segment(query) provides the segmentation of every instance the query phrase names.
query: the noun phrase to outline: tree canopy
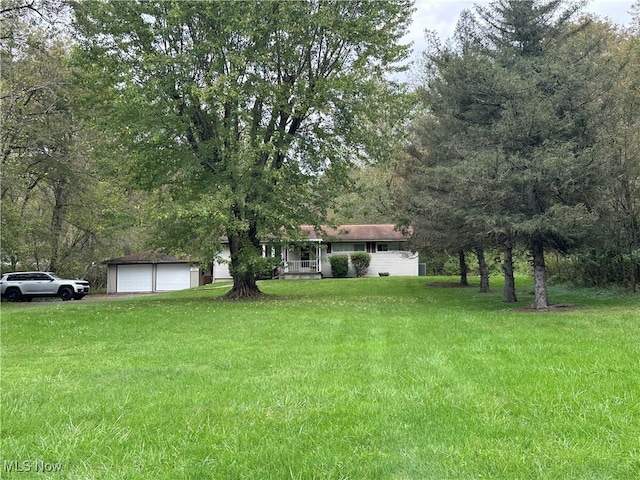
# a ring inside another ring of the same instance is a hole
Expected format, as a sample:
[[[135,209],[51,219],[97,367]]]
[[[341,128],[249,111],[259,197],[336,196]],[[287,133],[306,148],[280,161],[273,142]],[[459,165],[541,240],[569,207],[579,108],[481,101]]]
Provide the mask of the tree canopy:
[[[68,18],[64,1],[18,0],[3,0],[0,9],[0,89],[2,124],[0,135],[0,150],[2,154],[1,216],[2,262],[12,268],[56,270],[64,275],[87,276],[95,286],[100,286],[99,269],[95,268],[109,241],[107,237],[115,230],[112,217],[106,213],[110,205],[119,210],[108,183],[98,181],[96,159],[91,155],[92,131],[80,120],[78,100],[85,94],[74,82],[74,73],[69,64],[69,47],[66,42],[69,31],[62,19]]]

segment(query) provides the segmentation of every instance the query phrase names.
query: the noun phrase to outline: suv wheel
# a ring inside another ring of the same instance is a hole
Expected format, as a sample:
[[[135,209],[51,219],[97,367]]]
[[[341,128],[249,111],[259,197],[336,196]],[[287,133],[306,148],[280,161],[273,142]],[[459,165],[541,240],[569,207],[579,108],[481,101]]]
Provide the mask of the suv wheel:
[[[17,288],[10,288],[6,290],[5,294],[5,298],[10,302],[16,302],[20,301],[22,296],[20,290]]]
[[[67,301],[73,299],[74,295],[74,291],[69,287],[63,287],[59,290],[58,294],[60,298],[64,301]]]

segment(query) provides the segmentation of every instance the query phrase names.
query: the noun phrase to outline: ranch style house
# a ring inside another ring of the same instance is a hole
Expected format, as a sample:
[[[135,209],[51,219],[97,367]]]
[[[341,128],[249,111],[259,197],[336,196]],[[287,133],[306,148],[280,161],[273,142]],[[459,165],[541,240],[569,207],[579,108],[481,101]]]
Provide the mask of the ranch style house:
[[[264,257],[273,257],[278,266],[273,275],[284,279],[307,278],[331,278],[332,274],[329,259],[332,255],[348,255],[354,252],[368,252],[371,256],[371,262],[366,276],[378,276],[385,273],[394,276],[417,276],[419,268],[418,263],[418,254],[407,249],[408,235],[396,229],[393,224],[353,224],[351,225],[342,225],[336,228],[324,227],[318,232],[311,226],[301,226],[302,240],[291,242],[280,240],[276,242],[270,241],[262,242],[263,253]],[[228,267],[228,262],[230,255],[228,244],[223,243],[223,248],[218,261],[214,262],[211,274],[214,281],[231,279]],[[350,265],[348,276],[356,277],[355,271]]]

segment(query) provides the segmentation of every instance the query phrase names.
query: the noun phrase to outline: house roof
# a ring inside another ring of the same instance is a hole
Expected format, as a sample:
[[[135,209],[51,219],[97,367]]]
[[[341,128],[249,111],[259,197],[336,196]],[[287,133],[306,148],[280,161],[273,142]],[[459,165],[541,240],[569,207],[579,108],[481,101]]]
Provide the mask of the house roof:
[[[348,225],[342,225],[335,228],[323,226],[319,236],[315,231],[313,226],[305,225],[300,227],[304,232],[308,232],[310,240],[339,241],[345,242],[366,241],[395,241],[406,241],[408,238],[408,234],[396,229],[395,225],[391,224],[352,224]]]
[[[311,225],[304,225],[300,226],[301,234],[311,241],[336,242],[353,242],[370,241],[381,242],[385,241],[390,242],[407,241],[411,235],[411,231],[406,231],[398,230],[394,224],[347,224],[341,225],[336,228],[326,226],[322,226],[317,234],[315,227]],[[222,235],[219,239],[222,244],[228,243],[228,237]],[[275,240],[274,236],[268,236],[267,240]]]
[[[170,263],[198,263],[198,262],[189,257],[178,257],[171,255],[164,256],[157,250],[149,250],[105,261],[104,263],[109,265],[128,264],[147,264]]]

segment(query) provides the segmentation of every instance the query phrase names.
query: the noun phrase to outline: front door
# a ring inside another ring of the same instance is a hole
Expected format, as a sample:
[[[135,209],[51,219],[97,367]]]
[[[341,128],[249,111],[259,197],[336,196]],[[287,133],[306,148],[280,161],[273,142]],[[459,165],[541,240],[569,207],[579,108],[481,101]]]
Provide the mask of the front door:
[[[304,247],[301,252],[301,265],[303,270],[309,269],[311,257],[310,250],[308,247]]]

